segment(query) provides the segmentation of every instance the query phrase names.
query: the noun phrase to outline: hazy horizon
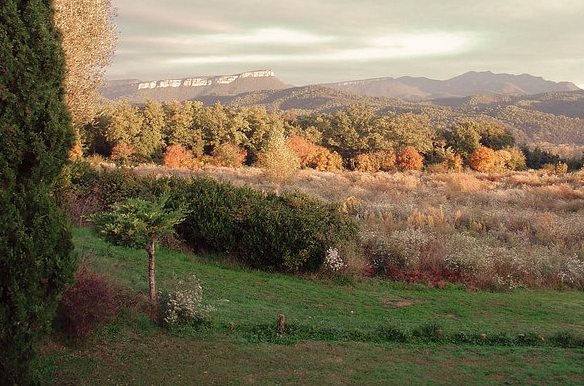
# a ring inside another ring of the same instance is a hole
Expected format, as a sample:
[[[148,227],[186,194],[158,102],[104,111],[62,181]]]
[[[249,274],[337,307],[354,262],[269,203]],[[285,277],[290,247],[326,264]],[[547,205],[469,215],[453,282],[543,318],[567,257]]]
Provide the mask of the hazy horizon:
[[[584,2],[575,0],[535,0],[527,4],[521,0],[493,1],[481,0],[468,4],[460,0],[443,1],[419,0],[415,4],[393,1],[365,0],[360,2],[323,0],[318,3],[301,0],[294,2],[250,0],[244,3],[222,0],[198,4],[184,0],[152,1],[113,0],[119,16],[115,19],[119,32],[119,42],[115,58],[107,73],[109,79],[136,78],[148,80],[204,75],[229,74],[264,68],[273,69],[278,77],[288,84],[299,85],[383,77],[420,76],[442,80],[470,71],[492,71],[496,73],[529,74],[550,80],[572,82],[584,89],[584,52],[580,47],[584,37]]]

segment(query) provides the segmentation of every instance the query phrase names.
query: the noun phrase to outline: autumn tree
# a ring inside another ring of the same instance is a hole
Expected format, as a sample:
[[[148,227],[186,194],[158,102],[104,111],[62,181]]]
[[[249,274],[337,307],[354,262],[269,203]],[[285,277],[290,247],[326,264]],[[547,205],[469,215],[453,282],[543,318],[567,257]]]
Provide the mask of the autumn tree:
[[[397,156],[396,162],[398,167],[402,170],[419,170],[423,169],[424,163],[423,165],[424,158],[416,148],[409,146],[402,149]]]
[[[112,149],[110,158],[114,161],[118,162],[122,165],[126,166],[130,165],[131,161],[133,160],[136,153],[135,148],[131,145],[124,142],[119,142],[121,143],[116,144]]]
[[[295,153],[299,159],[301,168],[311,168],[323,171],[330,171],[341,170],[343,166],[342,158],[336,153],[310,142],[306,139],[297,135],[293,135],[288,138],[288,145]]]
[[[469,160],[469,166],[474,170],[481,172],[488,172],[492,171],[496,168],[497,164],[497,156],[496,152],[492,149],[482,146],[480,146],[470,155]]]
[[[191,151],[187,149],[181,145],[169,145],[166,149],[163,158],[163,163],[165,167],[172,168],[193,168],[197,167],[199,163]]]
[[[308,166],[315,169],[322,171],[336,171],[343,170],[343,160],[341,156],[337,153],[323,147],[319,147],[318,151],[314,155],[311,159],[311,161]]]
[[[526,160],[524,155],[519,148],[506,148],[499,150],[495,151],[496,158],[495,165],[495,169],[504,170],[522,170],[526,168]]]
[[[66,64],[65,81],[65,99],[75,126],[79,126],[90,122],[95,115],[99,99],[99,89],[103,83],[105,70],[111,61],[116,43],[116,31],[113,23],[114,11],[111,0],[54,0],[55,11],[55,22],[61,32]]]
[[[1,0],[0,5],[0,246],[0,385],[22,385],[35,383],[30,377],[30,364],[34,354],[34,344],[49,327],[55,311],[58,297],[72,277],[75,267],[70,232],[66,219],[55,203],[53,188],[73,143],[73,131],[65,103],[63,90],[64,60],[58,32],[55,25],[50,1],[30,0]]]
[[[233,143],[225,143],[219,145],[215,147],[213,151],[212,158],[213,163],[219,166],[232,167],[241,167],[245,161],[247,157],[247,152],[242,148]]]
[[[526,162],[526,158],[523,152],[517,147],[506,149],[510,154],[510,158],[507,162],[506,167],[511,170],[525,170],[527,167]]]
[[[361,172],[366,172],[373,173],[377,172],[381,169],[381,165],[379,157],[374,153],[363,153],[365,154],[360,154],[356,156],[353,160],[355,170]]]
[[[300,166],[300,160],[288,144],[282,130],[273,129],[270,133],[266,144],[258,155],[258,165],[263,168],[267,176],[271,179],[281,182],[290,178],[296,173]]]

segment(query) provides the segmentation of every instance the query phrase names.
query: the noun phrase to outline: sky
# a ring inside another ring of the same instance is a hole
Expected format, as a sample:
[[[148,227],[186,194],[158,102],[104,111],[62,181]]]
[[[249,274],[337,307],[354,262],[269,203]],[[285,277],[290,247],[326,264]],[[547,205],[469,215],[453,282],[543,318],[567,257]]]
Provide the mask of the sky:
[[[232,74],[257,69],[272,69],[280,79],[289,84],[300,85],[380,77],[423,76],[435,79],[447,79],[471,70],[518,74],[527,73],[557,81],[572,81],[584,89],[584,0],[253,0],[232,1],[228,0],[112,0],[118,12],[115,21],[120,36],[114,59],[106,74],[109,79],[137,78],[143,80],[153,80],[208,75]]]

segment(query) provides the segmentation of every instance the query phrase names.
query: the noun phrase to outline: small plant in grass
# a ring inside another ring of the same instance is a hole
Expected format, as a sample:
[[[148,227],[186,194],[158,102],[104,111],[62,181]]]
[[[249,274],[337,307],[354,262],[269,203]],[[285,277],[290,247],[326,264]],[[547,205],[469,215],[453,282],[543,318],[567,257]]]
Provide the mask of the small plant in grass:
[[[147,250],[149,260],[149,297],[153,314],[154,316],[158,305],[158,299],[156,295],[155,272],[155,257],[156,245],[162,237],[174,234],[174,226],[182,222],[187,214],[183,209],[168,210],[166,206],[169,196],[165,194],[155,201],[148,201],[140,199],[129,199],[123,203],[114,204],[111,212],[96,214],[91,217],[97,228],[100,235],[110,242],[135,248]]]
[[[337,248],[328,248],[325,254],[324,265],[325,269],[331,272],[338,272],[342,269],[346,267],[346,265],[342,258],[340,257],[339,252]]]
[[[198,323],[202,323],[208,320],[209,316],[215,310],[212,306],[203,305],[203,289],[199,281],[193,276],[191,281],[186,283],[181,281],[178,284],[178,289],[172,292],[160,294],[160,318],[163,325],[170,326]]]

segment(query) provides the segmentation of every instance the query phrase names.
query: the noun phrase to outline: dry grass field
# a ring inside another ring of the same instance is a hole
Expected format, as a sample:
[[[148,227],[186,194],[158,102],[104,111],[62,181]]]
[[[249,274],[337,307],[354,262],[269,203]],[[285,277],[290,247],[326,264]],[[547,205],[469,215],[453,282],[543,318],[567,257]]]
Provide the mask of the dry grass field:
[[[519,287],[584,288],[584,173],[556,174],[534,171],[487,174],[471,172],[445,173],[412,172],[402,173],[321,172],[313,170],[302,170],[286,182],[273,182],[260,169],[207,167],[199,170],[169,169],[158,166],[141,165],[134,170],[140,174],[191,176],[208,176],[238,185],[269,191],[297,190],[323,199],[342,203],[342,209],[360,222],[363,251],[345,256],[352,271],[399,280],[421,282],[440,287],[446,282],[460,282],[472,288],[501,290]]]

